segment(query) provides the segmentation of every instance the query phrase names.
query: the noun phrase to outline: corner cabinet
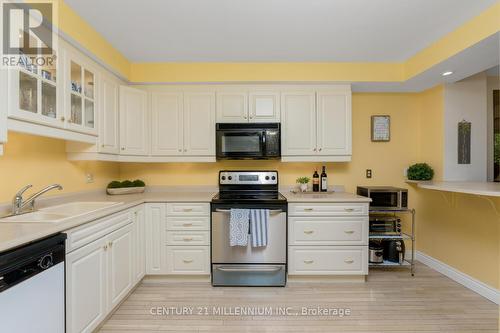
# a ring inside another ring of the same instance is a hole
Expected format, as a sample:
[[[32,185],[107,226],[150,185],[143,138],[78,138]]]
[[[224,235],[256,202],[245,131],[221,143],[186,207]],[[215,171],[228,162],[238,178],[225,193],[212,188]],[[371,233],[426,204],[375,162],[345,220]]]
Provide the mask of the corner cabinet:
[[[119,84],[116,79],[106,75],[102,75],[100,83],[100,91],[99,95],[100,99],[99,114],[100,114],[98,146],[99,145],[98,151],[103,153],[112,154],[119,154],[120,150],[119,141],[119,137],[120,133],[119,128]]]
[[[286,91],[281,94],[282,154],[282,161],[318,161],[325,162],[350,161],[352,153],[352,127],[351,94],[350,87],[344,86],[330,89],[304,90]]]
[[[119,106],[120,112],[120,153],[126,155],[136,155],[147,156],[149,153],[149,114],[147,106],[147,92],[142,90],[125,86],[120,86],[120,102]]]

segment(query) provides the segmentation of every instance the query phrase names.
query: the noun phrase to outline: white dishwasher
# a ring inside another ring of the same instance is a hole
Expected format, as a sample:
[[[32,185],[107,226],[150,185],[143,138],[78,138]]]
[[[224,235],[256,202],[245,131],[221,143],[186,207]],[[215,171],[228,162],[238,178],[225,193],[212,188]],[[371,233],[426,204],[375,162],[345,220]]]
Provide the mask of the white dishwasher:
[[[65,270],[64,266],[66,234],[58,234],[15,249],[0,253],[0,331],[5,332],[30,333],[34,332],[45,333],[61,333],[65,331]]]

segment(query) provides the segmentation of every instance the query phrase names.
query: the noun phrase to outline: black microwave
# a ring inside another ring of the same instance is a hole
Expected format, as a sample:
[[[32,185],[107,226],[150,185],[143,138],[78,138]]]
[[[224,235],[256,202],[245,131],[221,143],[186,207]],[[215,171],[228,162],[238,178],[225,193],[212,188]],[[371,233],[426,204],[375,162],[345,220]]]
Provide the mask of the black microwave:
[[[281,156],[281,148],[280,127],[280,123],[218,123],[216,126],[216,159],[279,159]]]
[[[367,197],[372,199],[370,206],[370,210],[404,210],[408,209],[408,190],[401,188],[386,186],[357,186],[357,194],[363,196]]]

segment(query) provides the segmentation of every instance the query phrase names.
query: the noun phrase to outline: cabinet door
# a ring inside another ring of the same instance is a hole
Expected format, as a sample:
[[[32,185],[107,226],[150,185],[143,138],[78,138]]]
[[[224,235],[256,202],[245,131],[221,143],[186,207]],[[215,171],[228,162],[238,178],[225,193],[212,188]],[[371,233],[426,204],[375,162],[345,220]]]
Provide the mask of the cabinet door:
[[[96,71],[87,64],[82,58],[71,52],[68,52],[66,67],[67,74],[66,91],[70,91],[66,95],[66,125],[68,129],[91,134],[97,134],[97,129],[96,118],[97,112],[96,108],[97,84]]]
[[[321,155],[351,155],[351,144],[352,138],[351,129],[352,125],[351,114],[351,93],[342,91],[334,91],[330,92],[317,92],[317,123],[318,153]]]
[[[146,274],[162,274],[164,271],[165,248],[166,230],[166,204],[146,204]]]
[[[144,277],[145,273],[145,212],[143,208],[139,208],[133,212],[134,224],[134,255],[135,259],[134,272],[134,282],[138,282]]]
[[[62,83],[64,82],[62,73],[63,61],[62,52],[57,55],[57,61],[50,66],[37,66],[27,57],[22,56],[20,60],[19,68],[6,69],[2,69],[3,75],[8,75],[8,88],[5,86],[2,88],[8,89],[8,112],[9,117],[52,127],[65,128],[65,123],[63,107],[64,96]]]
[[[134,265],[133,246],[132,224],[129,224],[111,233],[107,238],[108,244],[108,280],[109,284],[108,291],[108,301],[110,309],[114,308],[127,294],[132,289],[133,269]]]
[[[148,147],[149,145],[149,117],[147,107],[147,93],[141,90],[124,86],[120,86],[120,136],[121,154],[128,155],[148,155],[149,151]]]
[[[295,91],[293,92],[285,92],[281,94],[282,130],[282,155],[286,156],[301,155],[305,156],[316,155],[316,121],[315,98],[315,92],[311,91]]]
[[[151,104],[152,118],[151,122],[152,130],[152,155],[157,156],[169,156],[182,154],[183,150],[183,94],[178,92],[151,92]]]
[[[107,315],[106,297],[107,289],[107,263],[106,238],[101,238],[77,250],[68,254],[66,258],[66,332],[93,332],[94,330]]]
[[[218,91],[216,104],[217,110],[217,123],[235,123],[248,122],[248,94],[246,91],[232,90],[226,91]]]
[[[280,92],[275,92],[258,91],[254,92],[249,92],[249,122],[280,122]]]
[[[0,69],[0,155],[2,155],[2,150],[1,143],[7,141],[7,121],[8,99],[11,97],[8,97],[8,88],[7,69]]]
[[[99,145],[99,151],[104,153],[117,154],[119,153],[119,126],[118,103],[119,86],[116,81],[104,75],[101,80],[100,107]]]
[[[196,156],[215,156],[215,97],[214,93],[196,92],[184,93],[184,154]]]

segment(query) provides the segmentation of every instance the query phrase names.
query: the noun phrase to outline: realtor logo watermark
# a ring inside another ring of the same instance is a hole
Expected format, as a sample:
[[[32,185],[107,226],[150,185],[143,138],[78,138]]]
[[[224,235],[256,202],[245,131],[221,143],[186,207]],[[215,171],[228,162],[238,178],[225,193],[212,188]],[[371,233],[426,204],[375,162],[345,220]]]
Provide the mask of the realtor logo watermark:
[[[16,0],[0,0],[2,24],[0,26],[2,31],[1,46],[2,53],[0,67],[6,68],[18,67],[20,66],[29,71],[35,71],[37,66],[49,68],[55,68],[57,45],[57,35],[55,34],[53,24],[57,15],[56,7],[57,3],[49,0],[34,1],[32,2]]]

